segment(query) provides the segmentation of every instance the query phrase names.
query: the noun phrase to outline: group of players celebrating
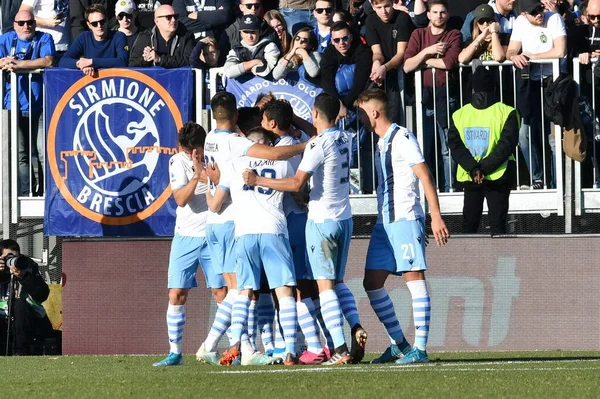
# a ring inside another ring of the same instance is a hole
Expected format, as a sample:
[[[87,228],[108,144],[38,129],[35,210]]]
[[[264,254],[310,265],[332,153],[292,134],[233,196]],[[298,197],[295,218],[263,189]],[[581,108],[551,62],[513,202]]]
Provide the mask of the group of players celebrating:
[[[272,98],[262,106],[261,126],[237,134],[238,114],[235,97],[229,92],[219,92],[211,99],[211,107],[217,128],[206,135],[202,126],[189,122],[179,131],[179,143],[183,151],[173,156],[170,162],[171,189],[178,207],[168,273],[169,300],[167,319],[170,354],[153,366],[170,366],[183,364],[181,348],[186,317],[185,305],[189,289],[196,286],[196,272],[200,264],[218,307],[211,329],[196,355],[198,360],[217,365],[317,364],[330,365],[360,362],[364,356],[367,334],[361,323],[354,295],[343,281],[353,225],[349,196],[352,139],[349,133],[338,127],[339,99],[324,93],[316,97],[312,112],[312,122],[317,134],[312,139],[292,126],[293,112],[290,103]],[[376,153],[378,219],[371,236],[365,267],[364,286],[372,307],[388,333],[392,344],[373,363],[394,362],[404,364],[429,361],[426,350],[430,318],[430,298],[425,278],[426,262],[425,215],[420,203],[419,180],[423,186],[431,215],[431,228],[437,244],[444,245],[450,235],[441,217],[436,190],[415,136],[405,128],[391,122],[387,112],[388,99],[382,90],[372,88],[362,93],[357,101],[361,123],[379,137]],[[415,339],[413,347],[406,341],[384,283],[390,274],[403,275],[412,298]],[[230,348],[221,354],[216,350],[223,335],[229,338]],[[351,345],[348,349],[344,332],[344,317],[351,327]],[[298,327],[304,337],[306,350],[298,354]],[[264,351],[259,351],[257,342],[260,335]]]

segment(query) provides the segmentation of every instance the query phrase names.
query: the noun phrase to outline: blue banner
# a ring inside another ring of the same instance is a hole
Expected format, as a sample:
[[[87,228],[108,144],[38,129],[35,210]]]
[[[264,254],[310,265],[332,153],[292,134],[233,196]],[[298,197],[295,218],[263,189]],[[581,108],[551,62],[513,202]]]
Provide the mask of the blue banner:
[[[50,68],[44,72],[47,145],[47,162],[44,234],[60,236],[173,236],[176,204],[172,198],[169,183],[169,158],[178,151],[177,131],[190,117],[193,82],[191,69],[101,69],[95,77],[83,76],[81,71]]]
[[[235,95],[238,102],[238,107],[249,107],[254,105],[259,94],[272,92],[278,98],[287,100],[293,108],[294,112],[297,116],[310,122],[312,121],[311,111],[316,96],[322,92],[322,89],[303,79],[299,79],[297,73],[290,73],[286,78],[275,81],[267,80],[260,77],[228,79],[226,83],[226,87],[227,91]]]

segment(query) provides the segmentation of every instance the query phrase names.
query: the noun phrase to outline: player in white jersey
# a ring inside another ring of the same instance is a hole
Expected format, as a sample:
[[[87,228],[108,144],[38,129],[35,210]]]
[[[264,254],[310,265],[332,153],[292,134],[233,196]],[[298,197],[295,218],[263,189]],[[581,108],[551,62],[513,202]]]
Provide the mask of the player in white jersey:
[[[209,178],[209,187],[211,194],[215,194],[218,183],[218,174],[214,174],[215,165],[228,165],[232,160],[246,155],[257,158],[276,160],[287,159],[302,152],[305,144],[276,148],[262,144],[257,144],[234,132],[236,127],[238,117],[236,100],[232,93],[224,92],[219,92],[211,100],[211,108],[216,124],[216,129],[208,134],[206,140],[204,148],[204,158]],[[227,196],[219,212],[209,212],[207,220],[206,233],[210,252],[213,263],[218,273],[222,274],[227,284],[228,294],[220,305],[208,336],[197,352],[197,359],[213,363],[218,355],[216,351],[218,342],[230,325],[232,308],[238,293],[235,272],[234,229],[234,208],[229,196]]]
[[[221,166],[220,182],[214,195],[207,194],[208,205],[213,212],[219,212],[227,197],[231,196],[233,203],[239,205],[235,208],[236,274],[239,292],[233,307],[232,318],[232,333],[234,346],[224,353],[219,363],[223,365],[231,365],[234,360],[241,355],[241,365],[255,365],[270,364],[273,359],[255,351],[249,341],[246,331],[250,301],[254,291],[260,288],[261,271],[264,269],[270,288],[275,290],[279,304],[280,320],[286,347],[286,351],[284,364],[291,365],[298,363],[295,356],[297,322],[296,307],[292,288],[296,283],[285,215],[283,211],[283,192],[261,187],[246,186],[242,178],[242,173],[246,168],[250,168],[261,176],[268,176],[272,178],[283,178],[293,175],[293,169],[288,161],[278,161],[247,157],[241,157]],[[247,138],[257,142],[270,143],[270,133],[262,128],[250,129]]]
[[[177,204],[175,230],[171,249],[168,273],[169,303],[167,311],[167,324],[170,347],[170,355],[153,366],[165,366],[178,365],[183,363],[181,348],[184,326],[186,322],[185,305],[190,287],[197,287],[196,276],[198,265],[202,266],[207,286],[212,289],[215,300],[219,303],[224,299],[226,292],[226,285],[221,275],[215,273],[208,250],[205,227],[208,210],[205,195],[207,188],[206,176],[203,172],[203,148],[206,136],[204,129],[196,123],[190,122],[181,127],[178,140],[183,151],[173,156],[170,160],[169,166],[171,190]]]
[[[257,175],[250,170],[244,171],[244,179],[248,185],[266,187],[276,190],[298,192],[310,178],[311,184],[308,218],[306,230],[306,238],[311,278],[317,281],[323,318],[335,345],[335,353],[323,365],[343,364],[352,360],[346,344],[343,329],[343,318],[337,291],[337,282],[346,289],[342,282],[345,273],[345,269],[352,230],[352,217],[349,200],[349,172],[351,149],[351,137],[347,132],[339,130],[336,126],[336,121],[340,108],[339,99],[323,92],[316,98],[312,112],[313,123],[319,133],[307,146],[295,176],[285,179],[274,179]],[[351,292],[347,290],[351,297],[346,303],[352,302],[354,308],[345,314],[351,326],[356,330],[359,341],[356,346],[361,348],[363,355],[366,335],[359,322],[354,299]],[[350,313],[356,321],[352,323]]]
[[[384,91],[377,89],[371,89],[362,93],[357,100],[361,120],[367,129],[376,133],[379,137],[375,162],[378,176],[377,196],[378,200],[378,219],[372,234],[367,254],[364,281],[364,286],[373,309],[385,327],[392,343],[380,357],[372,363],[384,363],[394,361],[401,364],[429,361],[426,351],[430,318],[430,298],[425,279],[425,249],[427,238],[425,232],[425,216],[420,202],[419,181],[422,183],[431,214],[431,226],[437,245],[446,245],[449,234],[441,215],[436,189],[416,139],[410,131],[390,121],[387,111],[388,100]],[[412,348],[407,342],[397,319],[392,302],[384,287],[385,281],[390,274],[403,275],[412,298],[413,316],[415,328],[415,342]]]
[[[307,220],[307,214],[305,206],[304,192],[296,193],[285,192],[284,197],[284,210],[287,221],[290,243],[292,250],[297,284],[296,297],[297,303],[298,323],[306,341],[307,349],[299,358],[300,364],[319,364],[328,360],[329,354],[323,347],[320,340],[316,308],[314,300],[318,299],[318,289],[314,280],[310,279],[307,262],[305,231]],[[277,135],[275,146],[293,145],[301,141],[306,141],[310,138],[305,134],[297,138],[290,134],[293,118],[293,110],[289,102],[273,99],[264,106],[262,121],[262,127]],[[289,159],[295,174],[302,159],[301,154]]]

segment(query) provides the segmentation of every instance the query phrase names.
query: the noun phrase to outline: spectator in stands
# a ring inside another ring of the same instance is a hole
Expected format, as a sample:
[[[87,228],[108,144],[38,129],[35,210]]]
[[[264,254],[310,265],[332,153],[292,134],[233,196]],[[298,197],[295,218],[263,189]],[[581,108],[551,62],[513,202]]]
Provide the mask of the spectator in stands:
[[[368,17],[366,23],[367,41],[373,53],[373,64],[371,69],[370,78],[376,85],[381,86],[385,83],[385,91],[388,98],[388,110],[391,121],[397,123],[403,122],[403,106],[400,96],[403,80],[403,72],[401,66],[404,60],[404,55],[410,36],[415,28],[410,17],[407,13],[395,10],[392,6],[392,0],[372,0],[372,6],[376,12]]]
[[[318,44],[317,51],[322,54],[329,44],[331,39],[331,27],[333,23],[334,4],[333,0],[317,0],[313,13],[317,22],[317,25],[314,31],[317,38]]]
[[[542,154],[544,144],[543,131],[547,136],[547,140],[554,159],[554,137],[550,129],[549,121],[542,118],[540,87],[547,85],[552,78],[552,64],[530,64],[529,59],[542,59],[563,58],[566,54],[566,33],[562,18],[558,13],[544,12],[544,7],[541,2],[533,0],[520,0],[521,9],[524,13],[518,17],[514,26],[506,56],[521,71],[517,71],[517,76],[521,77],[518,83],[517,109],[523,119],[519,139],[519,144],[531,176],[533,189],[544,189],[544,161]],[[551,162],[549,187],[554,188],[554,162]]]
[[[505,58],[505,51],[500,40],[500,26],[495,17],[494,11],[491,6],[484,4],[476,8],[472,13],[474,17],[473,30],[471,37],[475,39],[469,42],[465,42],[465,46],[458,57],[460,63],[468,63],[474,58],[483,61],[493,61],[502,62]]]
[[[196,39],[207,36],[218,38],[222,35],[225,29],[234,19],[231,0],[206,0],[202,1],[194,0],[173,0],[173,7],[180,18],[181,22],[189,31],[193,33]]]
[[[429,10],[427,14],[431,22],[429,27],[416,29],[411,36],[405,53],[404,69],[406,73],[412,72],[424,66],[428,66],[437,69],[434,83],[432,71],[428,69],[423,72],[423,88],[424,126],[423,130],[424,138],[424,157],[429,167],[435,174],[440,191],[446,192],[450,191],[452,184],[453,168],[447,144],[448,115],[453,111],[455,102],[454,87],[451,83],[457,81],[452,69],[458,64],[458,56],[461,50],[461,37],[459,31],[447,29],[447,22],[449,18],[446,0],[428,0]],[[441,173],[436,168],[436,161],[437,156],[435,142],[435,124],[436,122],[442,159]],[[450,97],[447,96],[447,85]]]
[[[69,0],[69,9],[71,33],[71,43],[73,43],[79,36],[82,33],[89,30],[86,11],[89,7],[95,4],[103,6],[106,11],[105,16],[109,23],[114,17],[113,11],[115,10],[115,5],[118,0]]]
[[[318,76],[320,72],[321,55],[317,50],[317,38],[313,30],[308,26],[297,31],[294,37],[293,45],[289,52],[280,59],[273,71],[273,78],[278,79],[285,78],[289,71],[298,70],[301,78],[312,80]]]
[[[190,64],[193,68],[206,69],[219,66],[220,51],[214,38],[206,37],[197,42],[190,56]]]
[[[18,110],[12,110],[17,113],[18,145],[18,162],[19,190],[18,195],[42,195],[43,189],[43,178],[42,174],[45,154],[43,122],[42,118],[43,100],[42,78],[41,74],[33,74],[30,86],[27,75],[18,75],[17,80],[18,100]],[[4,71],[16,71],[40,69],[51,67],[55,59],[55,50],[52,38],[49,34],[36,31],[36,24],[33,14],[25,9],[17,12],[13,25],[15,29],[0,36],[0,68]],[[13,89],[7,81],[5,87],[4,108],[11,110],[10,94]],[[31,155],[37,159],[38,163],[34,169],[35,182],[30,180],[30,175],[32,168],[30,156],[31,145]],[[30,183],[33,190],[30,190]]]
[[[463,233],[472,234],[477,232],[483,210],[483,202],[485,197],[488,207],[488,217],[492,235],[505,234],[510,191],[514,185],[516,176],[515,158],[513,154],[519,138],[519,119],[515,109],[500,102],[495,92],[495,81],[493,72],[481,66],[476,68],[472,78],[473,94],[471,102],[458,110],[453,114],[448,135],[449,146],[453,157],[458,164],[456,180],[464,189],[463,224]]]
[[[20,255],[20,247],[18,243],[11,239],[0,241],[0,287],[1,307],[0,312],[2,316],[0,324],[0,339],[4,344],[7,340],[6,312],[8,305],[10,278],[12,274],[15,278],[14,300],[11,305],[12,317],[13,317],[11,333],[14,350],[11,354],[15,356],[39,355],[42,351],[33,347],[36,342],[38,347],[43,347],[45,339],[55,337],[54,331],[42,303],[48,299],[50,292],[49,287],[40,273],[38,265],[28,257],[20,256],[17,260],[20,268],[6,266],[4,258],[9,254],[16,256]]]
[[[136,22],[137,12],[135,4],[130,0],[119,0],[115,7],[115,13],[118,23],[118,31],[122,32],[126,37],[128,50],[131,51],[136,40],[140,32]]]
[[[325,92],[335,96],[341,100],[342,104],[340,111],[340,117],[346,117],[349,109],[353,109],[355,101],[366,86],[369,79],[372,61],[372,51],[359,40],[355,40],[348,25],[343,22],[336,22],[331,29],[331,40],[333,45],[328,47],[322,55],[321,68],[321,86]]]
[[[93,4],[86,10],[85,15],[90,31],[83,32],[71,45],[60,61],[59,66],[64,68],[79,69],[85,74],[89,76],[95,75],[95,68],[103,68],[124,67],[128,65],[129,54],[127,48],[127,40],[125,36],[122,32],[114,31],[109,30],[106,9],[101,5],[97,4]]]
[[[69,10],[69,4],[68,0],[56,0],[52,1],[40,0],[23,0],[20,10],[32,11],[36,21],[36,30],[40,32],[44,32],[51,35],[55,45],[57,61],[61,58],[64,53],[68,48],[70,41]]]
[[[225,33],[221,38],[220,48],[222,52],[226,53],[233,48],[239,45],[240,39],[239,30],[240,32],[240,23],[244,16],[249,15],[260,17],[262,13],[262,0],[240,0],[239,8],[242,13],[242,15],[238,18],[226,29]],[[279,45],[279,37],[276,31],[263,19],[259,34],[261,38],[266,38]]]
[[[503,46],[507,46],[514,26],[515,21],[518,16],[515,7],[517,4],[517,0],[490,0],[488,4],[491,6],[495,14],[496,19],[500,26],[500,40]],[[467,13],[461,31],[463,43],[467,43],[472,41],[472,34],[474,27],[474,11]]]
[[[157,8],[161,5],[172,5],[173,0],[135,0],[137,10],[136,19],[138,23],[140,31],[151,30],[154,26],[154,13]]]
[[[13,24],[14,18],[19,9],[22,0],[2,0],[0,3],[0,34],[3,34],[13,29]]]
[[[291,46],[291,36],[288,32],[286,23],[283,17],[279,11],[275,10],[271,10],[266,12],[264,16],[264,20],[274,29],[277,34],[281,47],[282,53],[287,53]]]
[[[131,51],[131,58],[128,66],[139,67],[160,66],[166,68],[176,68],[190,65],[190,57],[195,45],[194,36],[185,30],[185,27],[178,23],[178,17],[172,6],[166,5],[161,5],[155,12],[155,27],[151,30],[140,33]]]
[[[280,51],[276,44],[267,38],[260,38],[260,31],[262,24],[262,20],[254,15],[247,15],[241,20],[240,27],[240,34],[241,40],[239,45],[231,49],[227,57],[224,67],[224,74],[229,78],[235,78],[243,75],[247,73],[251,73],[257,76],[264,77],[268,76],[276,65],[280,55]]]
[[[340,15],[337,20],[334,14],[334,22],[338,22],[338,20],[344,21],[362,35],[364,34],[364,30],[366,19],[368,15],[365,9],[365,5],[370,5],[370,1],[360,0],[348,0],[349,6],[348,11],[338,9],[336,12],[340,11],[348,13],[342,17]],[[370,8],[370,13],[373,13],[372,8]]]
[[[591,59],[600,56],[600,0],[592,1],[582,8],[582,16],[588,23],[580,28],[583,32],[579,36],[583,40],[579,40],[581,45],[578,56],[580,63],[585,65],[589,64]]]

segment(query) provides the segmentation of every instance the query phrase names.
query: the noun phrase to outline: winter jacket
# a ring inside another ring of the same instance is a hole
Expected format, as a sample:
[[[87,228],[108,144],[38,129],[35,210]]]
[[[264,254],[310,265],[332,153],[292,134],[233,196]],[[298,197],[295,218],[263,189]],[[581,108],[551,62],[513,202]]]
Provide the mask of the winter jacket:
[[[169,52],[168,54],[159,54],[160,58],[160,63],[156,65],[166,68],[176,68],[190,65],[190,57],[195,45],[195,40],[191,33],[187,32],[184,27],[180,25],[171,41]],[[129,63],[129,67],[147,67],[154,66],[153,62],[148,62],[143,59],[143,52],[146,47],[157,48],[157,35],[160,34],[155,26],[152,30],[148,30],[140,33],[132,48]]]
[[[245,42],[241,41],[239,46],[234,47],[228,54],[224,67],[224,74],[229,78],[235,78],[247,73],[244,69],[243,62],[258,59],[263,60],[263,65],[259,67],[254,67],[251,72],[258,76],[264,77],[268,76],[278,62],[280,51],[276,44],[265,38],[253,46],[249,46]]]

